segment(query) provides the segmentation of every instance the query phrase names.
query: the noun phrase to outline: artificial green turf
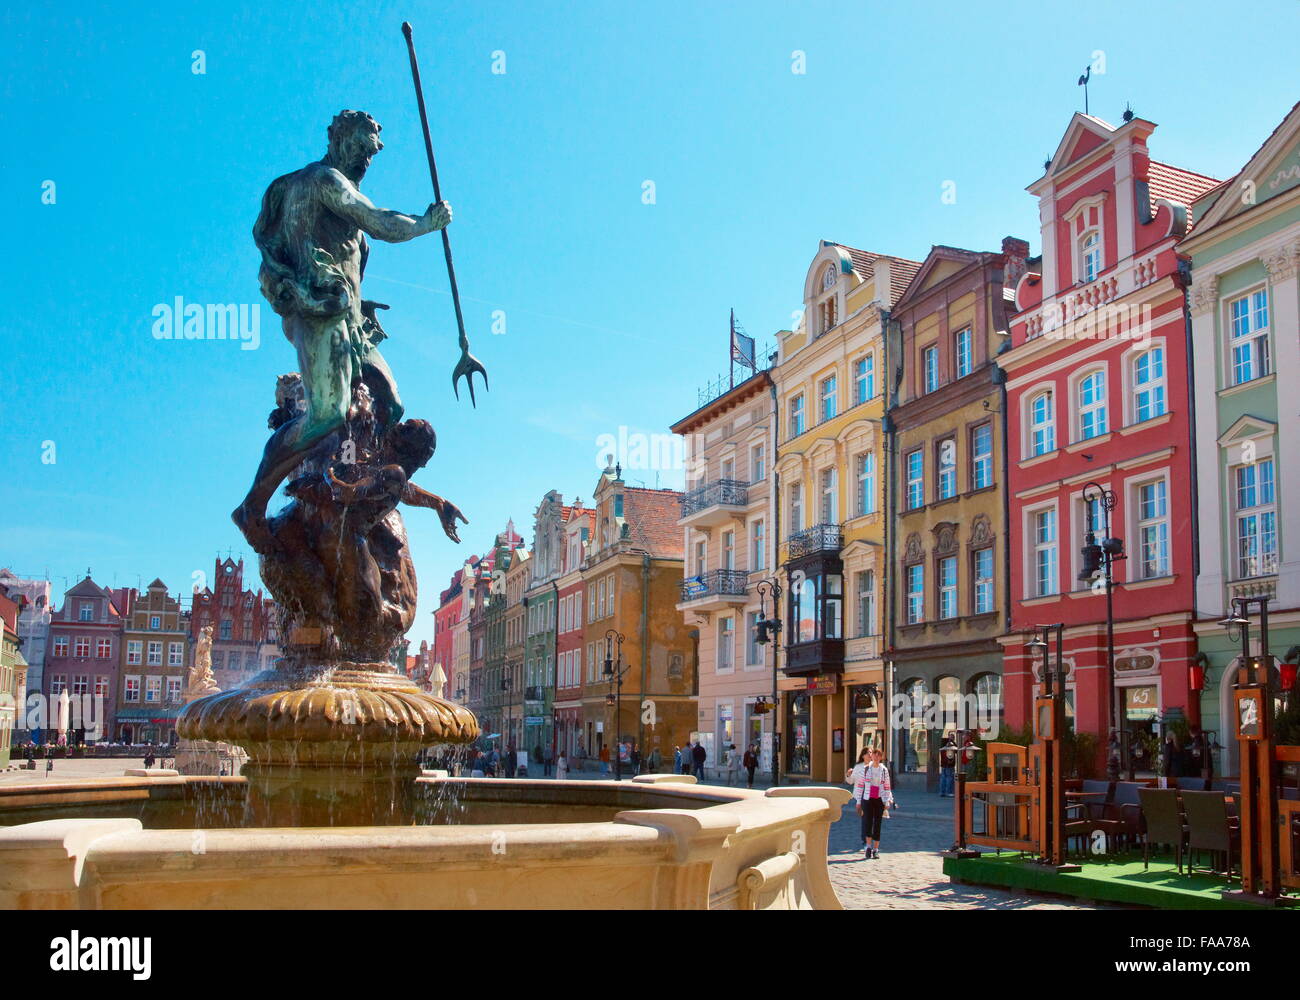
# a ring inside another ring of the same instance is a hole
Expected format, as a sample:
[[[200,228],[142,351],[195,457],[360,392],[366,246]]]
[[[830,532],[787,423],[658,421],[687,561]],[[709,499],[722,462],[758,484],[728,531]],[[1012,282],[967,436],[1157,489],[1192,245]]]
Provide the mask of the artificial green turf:
[[[1204,874],[1179,874],[1170,855],[1152,856],[1149,868],[1145,870],[1140,855],[1125,855],[1094,862],[1080,861],[1081,871],[1074,873],[1057,873],[1040,870],[1027,863],[1027,858],[1017,853],[986,854],[976,859],[944,858],[943,873],[962,882],[1043,892],[1106,902],[1170,909],[1254,909],[1253,904],[1222,898],[1224,890],[1240,890],[1240,881]]]

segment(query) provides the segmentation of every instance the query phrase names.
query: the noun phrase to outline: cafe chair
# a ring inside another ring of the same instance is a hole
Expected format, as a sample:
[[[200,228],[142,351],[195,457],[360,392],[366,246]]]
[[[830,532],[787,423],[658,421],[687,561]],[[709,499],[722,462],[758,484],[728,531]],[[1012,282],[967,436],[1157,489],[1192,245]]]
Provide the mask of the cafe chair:
[[[1178,873],[1182,875],[1182,854],[1188,834],[1188,827],[1184,821],[1179,801],[1179,792],[1175,789],[1161,789],[1143,787],[1138,790],[1144,824],[1143,845],[1144,870],[1148,869],[1151,844],[1172,844]]]
[[[1221,791],[1190,791],[1181,793],[1181,797],[1188,830],[1189,873],[1193,870],[1192,859],[1193,853],[1203,850],[1224,854],[1225,860],[1224,868],[1228,877],[1232,877],[1234,870],[1234,855],[1239,856],[1240,846],[1240,823],[1229,816],[1226,798]]]

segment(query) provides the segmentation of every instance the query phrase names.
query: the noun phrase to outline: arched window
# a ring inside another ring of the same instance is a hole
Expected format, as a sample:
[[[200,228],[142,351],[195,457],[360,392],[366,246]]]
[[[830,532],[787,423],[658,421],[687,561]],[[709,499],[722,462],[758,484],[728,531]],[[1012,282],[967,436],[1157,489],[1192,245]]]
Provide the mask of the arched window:
[[[1029,405],[1031,438],[1030,439],[1030,455],[1035,457],[1056,450],[1052,390],[1046,390],[1032,398]]]
[[[1099,368],[1080,379],[1077,386],[1077,397],[1079,440],[1085,440],[1105,434],[1108,429],[1106,398],[1106,372]]]
[[[967,720],[967,728],[978,729],[982,736],[995,738],[1002,727],[1003,719],[1002,676],[996,673],[984,673],[973,678],[970,683],[970,693],[975,696],[975,717]]]
[[[1134,423],[1159,417],[1166,412],[1166,387],[1163,348],[1157,346],[1137,356],[1132,362],[1133,410]]]
[[[958,678],[950,676],[938,678],[937,685],[937,692],[939,700],[940,718],[940,729],[946,732],[961,727],[962,721],[962,685]]]
[[[1084,282],[1090,282],[1094,280],[1103,268],[1102,247],[1099,231],[1094,229],[1084,233],[1080,240],[1080,276]]]

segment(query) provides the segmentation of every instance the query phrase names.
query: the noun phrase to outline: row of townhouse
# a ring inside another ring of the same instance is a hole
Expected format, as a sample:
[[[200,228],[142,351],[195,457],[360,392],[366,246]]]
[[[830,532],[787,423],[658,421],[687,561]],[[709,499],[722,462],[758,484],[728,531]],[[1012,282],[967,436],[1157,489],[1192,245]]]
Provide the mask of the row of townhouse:
[[[65,592],[61,608],[51,606],[48,581],[24,580],[7,571],[0,571],[0,590],[14,599],[21,612],[15,623],[20,650],[37,649],[41,668],[38,676],[28,670],[26,688],[13,722],[17,739],[67,737],[110,741],[167,743],[175,741],[175,722],[182,705],[184,681],[201,630],[212,628],[212,666],[219,687],[236,687],[270,666],[279,655],[273,601],[243,586],[243,561],[216,559],[211,585],[195,586],[190,609],[158,578],[144,588],[105,588],[89,574]],[[24,629],[23,615],[28,615],[29,629]]]
[[[634,746],[647,760],[655,749],[670,764],[675,748],[697,734],[695,700],[697,636],[683,625],[675,607],[682,574],[680,534],[676,527],[680,492],[626,485],[616,465],[601,472],[590,507],[577,499],[567,504],[559,491],[549,491],[535,508],[531,549],[510,523],[483,557],[470,557],[443,594],[435,618],[432,671],[447,675],[446,694],[475,711],[484,732],[503,750],[558,754],[594,763],[603,749],[628,759]]]
[[[978,729],[986,734],[1029,724],[1035,676],[1029,643],[1040,626],[1062,624],[1071,724],[1105,741],[1113,729],[1131,746],[1176,724],[1218,745],[1216,768],[1237,768],[1226,715],[1238,640],[1221,623],[1234,596],[1269,596],[1273,654],[1294,663],[1300,650],[1300,525],[1278,497],[1300,489],[1295,401],[1299,399],[1300,110],[1294,108],[1237,176],[1225,182],[1153,160],[1147,146],[1156,124],[1127,113],[1121,126],[1076,113],[1031,192],[1040,201],[1040,256],[1014,236],[983,252],[938,245],[920,262],[823,241],[805,276],[803,321],[782,333],[768,367],[722,391],[672,427],[686,439],[688,481],[678,520],[685,559],[678,609],[700,648],[698,729],[707,746],[757,745],[768,769],[775,732],[784,775],[836,781],[864,746],[882,746],[900,770],[935,772],[937,742],[945,728]],[[1114,562],[1113,645],[1107,639],[1106,589],[1081,550],[1104,537],[1123,540],[1123,558]],[[783,623],[778,643],[765,643],[759,620],[774,617]]]

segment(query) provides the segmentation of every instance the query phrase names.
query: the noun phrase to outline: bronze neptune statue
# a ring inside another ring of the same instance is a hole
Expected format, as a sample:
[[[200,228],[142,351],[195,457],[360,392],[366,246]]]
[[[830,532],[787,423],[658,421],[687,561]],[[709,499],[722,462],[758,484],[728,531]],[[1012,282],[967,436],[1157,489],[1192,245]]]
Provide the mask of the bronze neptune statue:
[[[261,560],[261,576],[280,606],[281,660],[243,687],[188,704],[178,726],[181,736],[240,744],[249,751],[250,802],[288,801],[292,820],[311,823],[321,808],[335,809],[341,797],[391,802],[391,790],[374,790],[375,783],[411,777],[418,749],[436,742],[468,742],[478,735],[477,722],[467,710],[422,691],[389,663],[393,650],[414,619],[418,589],[399,504],[435,510],[447,535],[457,542],[457,521],[467,521],[456,505],[413,484],[412,477],[433,456],[437,438],[427,421],[404,418],[395,378],[377,349],[385,335],[375,313],[388,306],[361,298],[369,237],[398,243],[446,228],[452,217],[450,205],[438,200],[419,217],[376,207],[359,189],[372,157],[382,149],[379,124],[364,112],[344,110],[330,124],[325,158],[276,179],[268,188],[252,234],[261,253],[260,283],[297,355],[300,372],[280,377],[269,425],[272,431],[250,489],[232,516]],[[266,505],[286,479],[287,506],[270,516]],[[462,355],[479,371],[462,334]]]

